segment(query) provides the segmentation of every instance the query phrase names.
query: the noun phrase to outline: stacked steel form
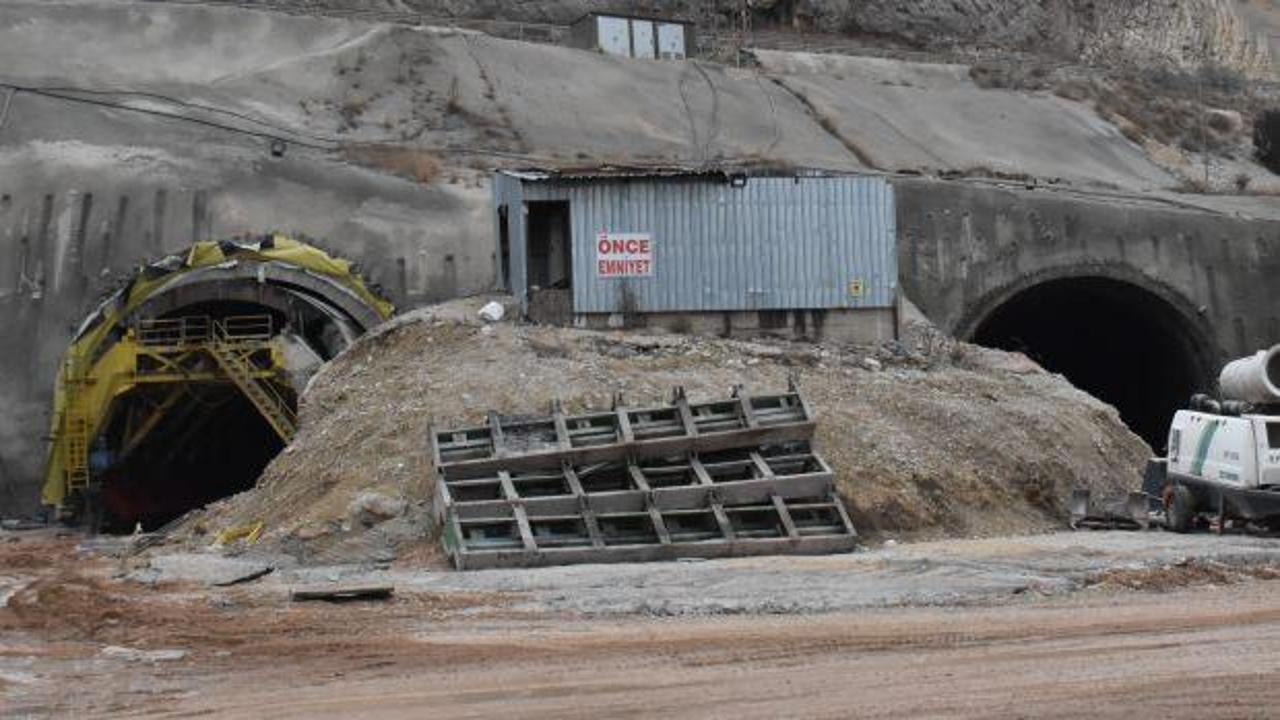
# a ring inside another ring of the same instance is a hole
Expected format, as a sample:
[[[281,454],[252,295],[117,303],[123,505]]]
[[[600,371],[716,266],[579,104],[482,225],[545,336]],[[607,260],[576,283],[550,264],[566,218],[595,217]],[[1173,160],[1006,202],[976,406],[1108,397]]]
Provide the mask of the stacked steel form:
[[[832,470],[811,448],[815,422],[807,404],[794,388],[785,394],[749,396],[736,390],[729,399],[692,404],[678,388],[668,406],[629,409],[616,397],[613,409],[568,416],[556,405],[549,416],[505,419],[491,414],[487,426],[452,430],[432,429],[431,440],[437,475],[437,505],[446,549],[459,569],[771,554],[816,554],[850,551],[857,535],[835,490]]]

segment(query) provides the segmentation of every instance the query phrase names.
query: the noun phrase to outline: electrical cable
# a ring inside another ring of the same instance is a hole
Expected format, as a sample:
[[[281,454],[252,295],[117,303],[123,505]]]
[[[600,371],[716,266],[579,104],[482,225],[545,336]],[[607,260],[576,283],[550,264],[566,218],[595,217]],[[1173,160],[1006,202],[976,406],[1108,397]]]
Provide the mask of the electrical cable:
[[[316,150],[329,151],[338,149],[338,143],[332,140],[334,146],[328,146],[284,136],[280,134],[245,128],[196,117],[155,109],[138,107],[127,104],[77,96],[56,91],[51,91],[36,87],[19,85],[0,81],[0,86],[15,91],[59,100],[128,111],[170,119],[174,119],[245,135],[271,140],[277,140]]]
[[[262,120],[242,115],[233,111],[190,103],[150,93],[133,91],[98,91],[82,89],[53,89],[36,86],[28,86],[0,81],[0,87],[10,90],[9,101],[20,92],[57,100],[128,111],[191,123],[269,140],[274,140],[315,150],[334,152],[358,143],[345,143],[341,140],[279,128]],[[77,92],[89,94],[130,94],[161,99],[195,108],[234,116],[274,129],[274,133],[240,127],[207,119],[177,113],[87,97],[77,97],[69,92]],[[460,148],[418,147],[417,149],[443,154],[486,156],[540,163],[553,162],[550,157],[475,148]],[[326,145],[297,139],[298,135],[330,144]]]
[[[103,90],[69,86],[40,86],[36,89],[46,93],[78,93],[103,96],[132,96],[157,100],[175,105],[232,117],[283,133],[299,137],[303,137],[322,142],[340,143],[336,138],[309,133],[278,125],[267,120],[224,108],[192,102],[153,92],[133,90]]]

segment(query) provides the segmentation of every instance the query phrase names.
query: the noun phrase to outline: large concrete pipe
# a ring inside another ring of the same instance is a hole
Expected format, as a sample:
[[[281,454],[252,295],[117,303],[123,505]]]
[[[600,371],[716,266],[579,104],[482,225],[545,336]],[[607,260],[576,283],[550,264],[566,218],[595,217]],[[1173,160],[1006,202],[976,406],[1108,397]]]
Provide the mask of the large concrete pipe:
[[[1219,383],[1223,399],[1262,404],[1280,403],[1280,344],[1266,350],[1262,350],[1252,356],[1236,360],[1226,365],[1220,374]]]

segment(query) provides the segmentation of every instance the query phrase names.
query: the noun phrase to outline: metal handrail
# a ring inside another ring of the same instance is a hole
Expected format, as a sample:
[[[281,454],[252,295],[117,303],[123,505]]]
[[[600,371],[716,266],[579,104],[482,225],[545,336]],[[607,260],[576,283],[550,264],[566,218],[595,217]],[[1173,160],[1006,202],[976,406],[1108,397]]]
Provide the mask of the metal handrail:
[[[150,346],[176,346],[207,342],[212,339],[212,320],[207,316],[188,316],[179,318],[144,318],[137,320],[134,326],[135,337],[140,344]]]
[[[273,320],[271,315],[262,315],[229,316],[215,322],[220,335],[219,339],[228,340],[270,340],[273,336]]]
[[[140,344],[148,346],[180,346],[217,341],[267,341],[273,337],[273,316],[263,315],[230,316],[216,320],[206,316],[188,316],[177,318],[141,318],[134,323],[134,334]]]

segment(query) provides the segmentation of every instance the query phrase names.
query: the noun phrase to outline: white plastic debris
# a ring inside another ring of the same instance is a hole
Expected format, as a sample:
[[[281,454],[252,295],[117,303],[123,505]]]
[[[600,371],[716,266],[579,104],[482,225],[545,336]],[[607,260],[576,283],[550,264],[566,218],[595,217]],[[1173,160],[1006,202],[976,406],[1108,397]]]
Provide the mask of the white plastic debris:
[[[479,312],[480,317],[488,322],[498,322],[503,319],[505,312],[503,305],[495,301],[490,301],[481,308]]]
[[[168,649],[146,650],[117,646],[105,646],[100,653],[105,657],[134,661],[150,662],[171,661],[180,660],[186,657],[188,652],[182,649]]]

